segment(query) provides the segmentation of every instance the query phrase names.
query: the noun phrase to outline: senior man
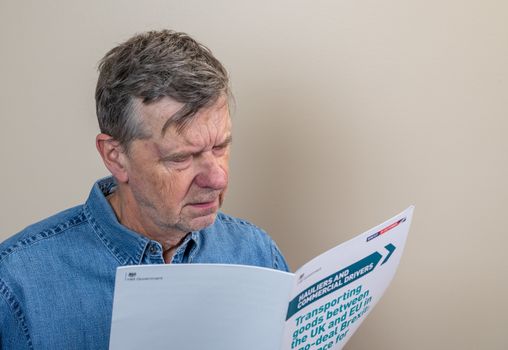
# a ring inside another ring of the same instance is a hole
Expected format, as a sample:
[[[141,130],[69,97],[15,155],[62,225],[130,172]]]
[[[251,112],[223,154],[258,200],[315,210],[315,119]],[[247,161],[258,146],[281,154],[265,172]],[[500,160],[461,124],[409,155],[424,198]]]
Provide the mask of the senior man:
[[[0,245],[0,349],[104,349],[108,348],[115,271],[118,266],[138,264],[189,263],[234,263],[288,270],[283,257],[268,235],[252,224],[219,212],[228,183],[228,165],[232,136],[228,102],[230,95],[227,71],[208,49],[183,33],[164,30],[139,34],[109,51],[100,63],[96,97],[96,109],[101,132],[96,139],[96,146],[111,176],[95,183],[86,202],[28,227]]]

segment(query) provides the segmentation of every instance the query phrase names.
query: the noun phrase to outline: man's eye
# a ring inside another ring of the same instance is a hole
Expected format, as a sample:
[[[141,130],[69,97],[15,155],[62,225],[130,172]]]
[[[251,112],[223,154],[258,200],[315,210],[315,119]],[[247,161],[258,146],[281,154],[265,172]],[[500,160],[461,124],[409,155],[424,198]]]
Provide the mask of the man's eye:
[[[219,154],[220,154],[224,153],[227,147],[227,145],[216,145],[218,146],[214,146],[213,149],[214,153]]]
[[[189,161],[191,158],[191,156],[185,156],[183,157],[178,157],[171,159],[172,162],[179,163],[183,163]]]
[[[169,163],[178,164],[184,164],[190,161],[192,157],[192,155],[184,155],[180,156],[174,156],[166,158],[165,161]]]

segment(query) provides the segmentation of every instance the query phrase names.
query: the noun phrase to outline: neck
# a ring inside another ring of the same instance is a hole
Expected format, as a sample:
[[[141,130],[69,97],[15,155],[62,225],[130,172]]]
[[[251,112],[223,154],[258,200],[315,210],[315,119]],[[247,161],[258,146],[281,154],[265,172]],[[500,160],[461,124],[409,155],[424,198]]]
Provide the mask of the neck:
[[[163,256],[166,263],[170,262],[176,250],[181,244],[188,233],[177,230],[162,228],[150,219],[151,216],[141,207],[137,203],[130,192],[122,191],[120,185],[115,192],[107,196],[109,202],[114,211],[119,222],[124,226],[152,240],[159,242],[163,249]]]

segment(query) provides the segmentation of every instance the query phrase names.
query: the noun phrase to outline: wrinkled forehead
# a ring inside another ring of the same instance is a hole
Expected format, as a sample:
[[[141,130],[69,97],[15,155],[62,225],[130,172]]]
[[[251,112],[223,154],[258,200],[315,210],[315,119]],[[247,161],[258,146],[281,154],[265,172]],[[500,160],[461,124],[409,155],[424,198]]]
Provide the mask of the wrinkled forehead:
[[[164,97],[153,102],[147,103],[143,103],[141,99],[135,99],[134,104],[134,108],[141,120],[140,121],[152,137],[164,136],[170,130],[179,133],[183,133],[199,120],[202,124],[204,121],[212,123],[218,126],[220,124],[230,124],[229,103],[227,96],[220,96],[217,100],[210,104],[202,107],[198,110],[182,118],[182,114],[188,113],[187,106],[168,97]]]
[[[162,128],[161,133],[164,134],[169,128],[173,129],[178,133],[182,133],[196,120],[200,120],[204,118],[209,122],[217,125],[229,121],[229,107],[227,99],[221,96],[216,100],[198,109],[194,110],[190,106],[185,105],[175,114],[167,120]]]
[[[216,102],[209,106],[205,106],[192,115],[188,116],[184,125],[172,121],[181,112],[185,105],[170,98],[165,97],[151,103],[145,104],[140,101],[137,102],[137,111],[143,125],[150,139],[157,140],[172,138],[180,139],[189,137],[194,138],[196,134],[210,133],[216,136],[209,135],[216,138],[227,137],[231,132],[231,120],[229,112],[228,98],[224,97],[219,98]]]

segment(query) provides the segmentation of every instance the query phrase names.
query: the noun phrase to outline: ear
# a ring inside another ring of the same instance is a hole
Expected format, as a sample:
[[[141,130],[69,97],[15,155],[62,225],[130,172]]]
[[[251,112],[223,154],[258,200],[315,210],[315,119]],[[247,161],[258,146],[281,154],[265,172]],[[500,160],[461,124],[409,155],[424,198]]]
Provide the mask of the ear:
[[[128,183],[128,173],[126,167],[128,160],[126,156],[123,148],[118,141],[114,139],[109,135],[102,133],[96,136],[96,147],[106,167],[116,179],[119,182]]]

